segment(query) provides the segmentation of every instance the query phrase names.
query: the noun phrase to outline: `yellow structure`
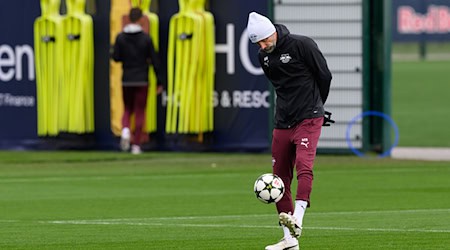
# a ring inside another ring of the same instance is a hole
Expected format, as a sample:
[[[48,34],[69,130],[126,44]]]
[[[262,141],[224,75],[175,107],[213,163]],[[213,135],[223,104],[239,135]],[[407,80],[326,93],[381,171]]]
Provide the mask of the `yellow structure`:
[[[124,110],[124,107],[122,97],[122,82],[121,84],[122,68],[121,63],[110,60],[110,102],[111,128],[112,132],[116,135],[120,135],[122,127],[121,121]],[[122,31],[123,23],[122,19],[124,15],[128,15],[130,8],[130,4],[129,0],[111,0],[110,28],[110,44],[114,44],[116,36]]]
[[[166,133],[193,134],[199,134],[199,140],[202,141],[202,133],[213,131],[213,106],[214,72],[215,68],[214,33],[214,19],[211,13],[204,11],[205,0],[179,0],[179,12],[170,19],[169,33],[168,56],[168,87],[167,85],[168,97],[166,123]]]
[[[63,17],[63,34],[64,38],[63,42],[64,66],[64,83],[61,87],[61,97],[60,101],[61,105],[60,114],[60,131],[66,131],[72,133],[79,133],[94,132],[94,48],[93,33],[93,22],[91,17],[85,13],[85,8],[86,0],[66,0],[67,8],[67,15]]]
[[[89,133],[94,131],[94,108],[93,69],[94,65],[93,26],[92,18],[84,12],[85,6],[85,0],[66,0],[68,13],[64,18],[59,15],[61,0],[41,0],[42,15],[37,18],[34,24],[34,32],[37,96],[38,136],[55,136],[61,132],[78,133]]]
[[[128,14],[131,7],[138,7],[142,9],[145,18],[142,22],[144,29],[148,27],[145,31],[151,36],[156,52],[159,48],[159,17],[154,13],[150,12],[151,0],[111,0],[111,13],[110,20],[111,26],[110,30],[111,38],[111,44],[113,44],[117,35],[122,31],[123,27],[126,23]],[[110,86],[111,108],[111,129],[115,135],[120,135],[122,127],[121,121],[124,110],[122,97],[121,80],[122,72],[121,63],[115,62],[111,60],[110,67]],[[149,86],[148,90],[145,125],[144,128],[145,132],[150,133],[155,132],[157,128],[157,92],[156,94],[157,84],[156,75],[152,66],[149,71]]]
[[[35,63],[36,70],[37,106],[37,118],[38,116],[37,128],[38,136],[55,136],[59,133],[58,124],[59,103],[60,99],[59,91],[63,80],[62,67],[63,56],[62,51],[63,38],[62,31],[62,20],[59,12],[60,4],[60,0],[41,0],[41,16],[37,18],[34,24]]]
[[[199,132],[203,131],[208,132],[213,131],[214,127],[214,111],[213,102],[215,66],[215,31],[214,16],[209,12],[205,11],[205,0],[192,0],[192,9],[195,13],[200,14],[204,21],[205,26],[204,33],[205,40],[203,56],[204,60],[199,71],[199,76],[204,77],[199,79],[200,82],[204,83],[201,93],[202,101],[202,112],[204,115],[203,120],[200,125]]]
[[[157,129],[157,81],[155,72],[152,66],[149,71],[149,85],[147,98],[146,117],[146,131],[149,133],[155,132]],[[156,52],[159,52],[159,17],[154,13],[150,12],[151,0],[141,0],[140,6],[138,3],[139,1],[134,0],[137,4],[134,6],[139,6],[143,10],[143,14],[148,18],[149,22],[149,33],[152,39],[154,47]]]

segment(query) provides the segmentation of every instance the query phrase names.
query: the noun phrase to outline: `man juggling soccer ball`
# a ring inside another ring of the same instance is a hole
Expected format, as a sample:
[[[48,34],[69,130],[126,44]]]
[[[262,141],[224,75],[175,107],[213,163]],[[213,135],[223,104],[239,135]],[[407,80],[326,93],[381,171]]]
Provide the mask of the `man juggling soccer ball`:
[[[332,77],[324,57],[315,42],[309,37],[291,34],[285,26],[280,24],[274,24],[266,17],[255,12],[250,12],[248,19],[247,30],[250,41],[259,45],[258,59],[266,77],[271,81],[276,93],[276,108],[272,142],[273,173],[281,178],[286,188],[284,195],[276,204],[280,224],[285,235],[278,243],[267,246],[265,250],[299,250],[298,238],[301,234],[303,219],[306,209],[310,204],[310,194],[312,189],[313,167],[318,142],[322,127],[334,122],[331,118],[331,113],[325,111],[323,106],[327,98]],[[290,189],[294,170],[295,169],[298,182],[295,200],[295,210]]]

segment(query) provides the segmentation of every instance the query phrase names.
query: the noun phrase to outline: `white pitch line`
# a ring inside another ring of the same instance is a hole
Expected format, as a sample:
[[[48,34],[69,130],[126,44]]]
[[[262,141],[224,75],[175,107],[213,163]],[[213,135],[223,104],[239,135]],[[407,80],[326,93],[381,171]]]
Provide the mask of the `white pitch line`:
[[[198,220],[211,219],[215,220],[220,219],[233,219],[250,218],[272,217],[277,218],[277,214],[251,214],[247,215],[229,215],[207,216],[189,216],[159,217],[137,218],[121,218],[107,219],[95,220],[97,219],[89,220],[71,220],[49,221],[40,221],[41,223],[45,223],[62,224],[65,222],[81,222],[79,223],[95,222],[102,223],[106,222],[112,224],[118,222],[122,223],[126,222],[135,223],[131,221],[156,221],[177,220],[175,221],[184,220]],[[394,210],[362,211],[347,211],[325,212],[311,212],[307,213],[307,216],[318,216],[341,215],[353,215],[376,214],[380,214],[403,213],[409,214],[420,213],[445,213],[450,212],[450,208],[446,209],[426,209],[404,210]],[[15,221],[9,221],[12,222],[17,222]]]
[[[276,226],[252,225],[242,225],[220,224],[197,224],[179,223],[181,224],[175,223],[169,223],[137,222],[127,222],[95,221],[81,221],[74,220],[72,221],[41,221],[41,223],[48,224],[61,224],[84,225],[124,225],[147,226],[156,226],[179,227],[198,227],[221,228],[227,228],[225,227],[232,228],[279,228]]]
[[[19,183],[40,182],[58,182],[77,181],[89,181],[96,180],[94,181],[102,180],[100,181],[112,179],[112,177],[102,176],[94,176],[92,177],[52,177],[32,178],[18,178],[4,179],[0,179],[0,183]]]
[[[160,221],[201,220],[205,220],[209,219],[214,220],[252,218],[271,218],[269,217],[277,218],[276,214],[251,214],[247,215],[229,215],[207,216],[189,216],[159,217],[137,218],[121,218],[93,220],[69,220],[47,221],[39,221],[39,223],[56,224],[91,224],[95,223],[100,224],[122,224],[126,223],[133,224],[139,223],[143,225],[148,225],[144,221],[149,221],[153,223],[152,225],[168,225],[165,223],[154,223],[154,221]],[[325,212],[309,212],[307,216],[321,216],[344,215],[353,215],[376,214],[380,214],[403,213],[407,214],[420,213],[446,213],[450,212],[450,208],[446,209],[426,209],[404,210],[390,210],[368,211],[347,211]],[[22,223],[22,220],[12,220],[2,219],[0,223]],[[254,226],[258,228],[262,226]],[[173,224],[176,225],[183,225],[181,224]],[[448,230],[444,230],[446,233]]]
[[[191,227],[214,228],[252,228],[269,229],[278,228],[278,226],[251,225],[241,225],[219,224],[206,224],[168,223],[156,223],[134,222],[117,222],[105,221],[75,221],[44,221],[40,223],[53,224],[66,224],[77,225],[121,225],[144,226],[149,226],[156,227],[154,226],[167,227]],[[450,230],[428,229],[408,229],[386,228],[358,228],[336,227],[303,227],[307,230],[322,230],[345,231],[366,231],[389,232],[411,232],[434,233],[450,233]]]
[[[304,227],[305,229],[314,230],[327,230],[348,231],[370,231],[391,232],[414,232],[435,233],[450,233],[450,230],[449,230],[442,229],[444,230],[437,229],[406,229],[386,228],[355,228],[335,227]]]
[[[173,175],[155,175],[139,176],[135,175],[123,176],[72,176],[50,177],[22,178],[10,178],[0,179],[0,183],[19,183],[42,182],[57,182],[78,181],[101,181],[119,179],[137,180],[160,179],[158,180],[165,179],[179,179],[191,177],[203,177],[209,174],[187,174],[183,175],[179,174],[175,174]],[[221,174],[221,176],[233,177],[239,174],[229,173],[231,174]]]
[[[450,208],[445,208],[441,209],[422,209],[402,210],[387,210],[357,211],[346,211],[326,212],[312,212],[308,214],[311,215],[344,215],[349,214],[347,215],[358,214],[376,214],[397,213],[428,213],[432,212],[436,213],[443,212],[450,212]]]
[[[173,221],[200,220],[213,219],[211,220],[230,219],[236,219],[252,217],[252,218],[271,217],[277,217],[273,214],[254,214],[250,215],[233,215],[211,216],[195,216],[173,217],[131,218],[108,219],[94,220],[65,220],[43,221],[39,221],[39,223],[48,224],[95,225],[120,225],[143,226],[166,227],[194,227],[217,228],[256,228],[267,229],[278,228],[278,226],[250,225],[220,224],[221,223],[211,224],[185,223],[173,223]],[[410,229],[388,228],[363,228],[341,227],[305,227],[305,229],[314,230],[356,231],[368,231],[391,232],[412,232],[435,233],[450,233],[450,230],[444,229]],[[405,213],[409,214],[414,213],[431,213],[450,212],[450,209],[418,209],[414,210],[397,210],[375,211],[353,211],[331,212],[315,212],[309,213],[309,216],[337,215],[348,214],[346,215],[359,214],[372,214],[395,213]],[[172,221],[172,222],[167,223],[167,221]]]
[[[158,220],[190,220],[213,219],[233,219],[250,218],[272,217],[276,218],[279,217],[275,214],[260,214],[238,215],[229,215],[207,216],[188,216],[160,217],[138,218],[121,218],[98,220],[76,220],[79,221],[106,221],[110,222],[125,221],[142,221],[149,220],[153,221]],[[426,209],[404,210],[390,210],[368,211],[347,211],[325,212],[308,212],[306,216],[317,216],[340,215],[348,215],[379,214],[402,213],[409,213],[407,214],[416,213],[433,213],[450,212],[450,208],[448,209]]]

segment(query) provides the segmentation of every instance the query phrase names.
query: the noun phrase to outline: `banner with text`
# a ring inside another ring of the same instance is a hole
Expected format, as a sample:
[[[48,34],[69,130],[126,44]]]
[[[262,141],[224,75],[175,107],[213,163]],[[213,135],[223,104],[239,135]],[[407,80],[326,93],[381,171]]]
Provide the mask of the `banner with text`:
[[[392,2],[392,18],[392,33],[393,31],[392,37],[393,41],[400,41],[404,42],[413,41],[450,41],[450,0],[397,0]]]
[[[214,126],[212,150],[266,150],[270,148],[270,133],[269,128],[270,118],[269,114],[270,100],[269,82],[265,77],[257,59],[258,46],[250,43],[246,31],[247,20],[249,12],[254,11],[268,15],[268,1],[252,0],[245,1],[237,0],[227,1],[210,1],[208,10],[214,15],[216,39],[215,43],[216,59],[214,102]],[[159,5],[160,29],[162,33],[167,32],[169,20],[178,10],[178,6],[170,1],[161,1]],[[161,34],[161,56],[164,61],[167,57],[167,34]],[[164,128],[163,119],[158,118],[159,128]],[[167,97],[163,93],[162,106],[166,106]]]
[[[39,1],[31,0],[26,0],[22,1],[0,1],[0,8],[1,12],[0,19],[0,116],[0,147],[3,148],[12,146],[21,148],[21,145],[33,144],[37,138],[36,91],[35,81],[36,75],[34,63],[33,40],[33,25],[35,18],[40,15],[40,10]]]
[[[246,32],[247,17],[249,12],[256,11],[264,14],[268,14],[268,2],[257,0],[242,1],[237,0],[227,1],[210,1],[208,10],[214,15],[215,23],[216,43],[215,47],[216,55],[215,89],[214,96],[214,123],[213,142],[210,146],[209,150],[230,150],[234,151],[247,150],[266,150],[270,148],[269,114],[270,102],[269,82],[265,78],[257,60],[257,45],[250,44]],[[40,14],[40,1],[30,0],[19,1],[0,1],[0,72],[0,148],[31,148],[39,143],[46,143],[37,137],[37,118],[36,79],[33,38],[33,25],[35,20]],[[159,1],[158,14],[160,18],[161,55],[164,60],[167,49],[167,34],[170,17],[179,9],[176,1]],[[115,143],[108,128],[101,128],[103,137],[97,138],[95,144],[107,148],[111,146],[104,143]],[[96,125],[100,121],[109,121],[106,112],[96,112]],[[103,99],[108,95],[107,91],[96,91],[95,99]],[[164,115],[160,115],[158,121],[158,128],[164,128]],[[162,95],[159,99],[163,110],[167,96]],[[164,135],[157,135],[162,137],[161,141],[157,138],[158,144],[165,144]],[[108,32],[103,29],[98,29],[94,32]],[[102,71],[97,66],[96,76]],[[96,61],[104,59],[96,57]],[[96,87],[101,83],[96,82]]]
[[[268,11],[267,1],[254,0],[248,1],[233,0],[231,1],[211,1],[210,6],[216,21],[216,58],[217,62],[216,71],[215,120],[215,135],[219,147],[263,149],[269,149],[269,112],[270,102],[269,81],[265,77],[257,59],[258,46],[249,42],[246,29],[248,15],[252,10],[267,15]]]

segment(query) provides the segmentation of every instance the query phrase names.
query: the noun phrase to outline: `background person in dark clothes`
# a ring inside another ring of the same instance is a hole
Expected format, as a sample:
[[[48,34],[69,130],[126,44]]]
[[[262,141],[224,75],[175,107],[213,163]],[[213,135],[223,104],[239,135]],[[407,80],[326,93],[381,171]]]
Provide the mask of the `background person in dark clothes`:
[[[284,196],[276,205],[280,220],[284,233],[283,239],[276,244],[267,246],[265,250],[299,249],[298,238],[301,233],[303,218],[307,206],[309,206],[312,187],[313,173],[313,163],[315,158],[317,145],[321,131],[321,127],[332,121],[327,117],[323,106],[327,98],[332,77],[325,59],[315,42],[309,37],[291,34],[285,26],[280,24],[273,25],[268,18],[252,11],[249,15],[247,28],[248,36],[252,43],[257,43],[260,48],[258,55],[260,64],[266,76],[271,82],[276,92],[276,110],[272,144],[272,153],[273,173],[282,178],[286,188]],[[295,201],[295,211],[290,188],[293,176],[295,166],[298,183]]]
[[[149,35],[143,32],[142,27],[137,23],[142,17],[142,11],[138,8],[132,8],[129,14],[130,24],[126,25],[123,30],[117,37],[114,46],[112,56],[113,60],[121,62],[123,70],[122,83],[124,107],[124,113],[122,119],[121,148],[124,151],[128,151],[130,147],[130,140],[131,136],[130,125],[130,117],[133,112],[135,116],[135,128],[133,136],[133,144],[130,151],[134,154],[141,154],[141,147],[142,131],[144,123],[148,88],[148,74],[150,65],[153,65],[157,77],[158,85],[157,94],[161,93],[162,87],[160,62],[158,55],[155,51],[152,41]]]

